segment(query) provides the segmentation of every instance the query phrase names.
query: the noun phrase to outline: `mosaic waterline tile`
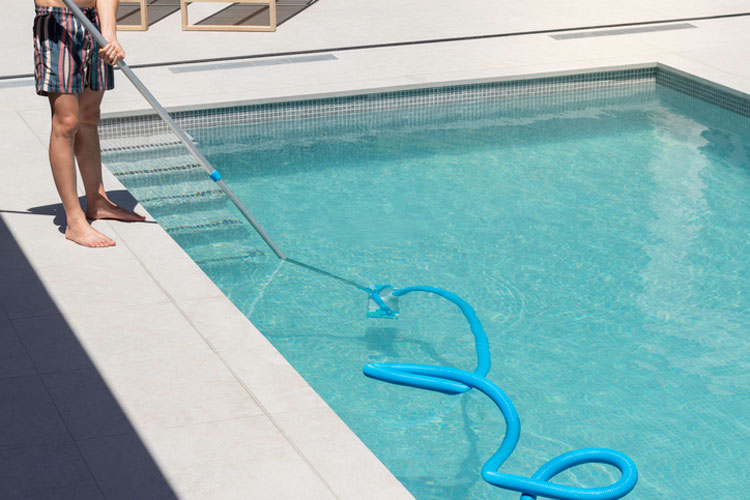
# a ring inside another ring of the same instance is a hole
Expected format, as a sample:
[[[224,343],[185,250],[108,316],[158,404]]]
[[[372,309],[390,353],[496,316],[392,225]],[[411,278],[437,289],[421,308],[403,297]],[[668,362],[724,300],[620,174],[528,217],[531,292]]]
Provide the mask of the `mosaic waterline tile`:
[[[597,97],[615,97],[624,95],[638,88],[651,88],[655,85],[661,85],[706,101],[745,116],[750,116],[750,98],[717,86],[686,77],[659,67],[652,67],[473,84],[455,85],[334,97],[224,107],[178,112],[171,114],[177,124],[186,129],[197,129],[221,126],[297,120],[308,118],[352,115],[413,107],[418,114],[418,108],[459,103],[478,103],[489,100],[513,98],[513,106],[523,106],[526,98],[539,102],[539,97],[549,99],[550,104],[557,103],[560,95],[584,91],[595,91]],[[99,123],[103,150],[108,151],[161,148],[176,145],[178,141],[166,124],[155,114],[104,119]]]

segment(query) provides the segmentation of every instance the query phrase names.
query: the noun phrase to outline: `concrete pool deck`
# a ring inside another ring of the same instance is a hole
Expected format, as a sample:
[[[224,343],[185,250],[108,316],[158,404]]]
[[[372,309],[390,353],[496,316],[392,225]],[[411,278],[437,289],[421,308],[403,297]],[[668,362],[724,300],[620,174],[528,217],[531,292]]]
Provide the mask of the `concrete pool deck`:
[[[89,251],[66,241],[59,230],[65,222],[46,159],[50,116],[46,100],[33,94],[33,78],[3,78],[32,72],[31,3],[13,2],[0,22],[0,152],[0,324],[0,498],[128,498],[387,499],[412,498],[406,490],[158,225],[97,221],[95,226],[118,241],[116,248]],[[660,64],[750,95],[750,16],[730,16],[750,11],[749,0],[630,2],[626,4],[578,0],[515,2],[420,0],[404,5],[395,1],[321,0],[271,33],[209,33],[180,31],[179,12],[160,21],[145,32],[121,32],[130,65],[155,64],[134,70],[164,106],[176,109],[414,87]],[[564,39],[552,38],[552,33],[475,37],[678,19],[683,29]],[[148,105],[120,73],[117,89],[107,94],[102,108],[105,116],[149,112]],[[250,59],[278,64],[222,66],[218,61],[188,65],[158,64],[218,58],[312,51],[331,57],[306,60],[285,56]],[[116,200],[131,207],[137,203],[107,171],[104,184]],[[192,20],[211,9],[217,6],[197,5]]]

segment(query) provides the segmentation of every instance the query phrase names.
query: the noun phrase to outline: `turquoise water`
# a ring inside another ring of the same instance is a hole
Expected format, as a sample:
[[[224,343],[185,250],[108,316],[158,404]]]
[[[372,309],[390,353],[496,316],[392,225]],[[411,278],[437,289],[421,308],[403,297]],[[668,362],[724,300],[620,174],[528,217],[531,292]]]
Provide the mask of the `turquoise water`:
[[[437,286],[456,293],[473,305],[489,336],[493,365],[488,377],[513,399],[522,421],[521,442],[501,471],[528,476],[549,459],[572,449],[597,446],[618,449],[636,461],[641,479],[628,499],[745,498],[750,460],[750,293],[750,130],[747,119],[652,84],[613,96],[590,93],[521,100],[504,100],[257,125],[190,130],[204,152],[286,255],[361,282]],[[199,170],[170,168],[191,161],[183,150],[111,155],[106,163],[220,287],[418,499],[511,499],[519,495],[491,487],[480,478],[481,466],[497,448],[505,430],[500,412],[480,393],[451,396],[390,385],[363,377],[361,367],[371,361],[398,361],[475,368],[473,338],[458,308],[438,298],[416,293],[401,299],[401,320],[367,320],[365,293],[277,260]],[[560,475],[555,481],[578,486],[601,486],[615,481],[619,475],[610,467],[588,465]],[[166,169],[162,173],[136,174],[150,168]]]

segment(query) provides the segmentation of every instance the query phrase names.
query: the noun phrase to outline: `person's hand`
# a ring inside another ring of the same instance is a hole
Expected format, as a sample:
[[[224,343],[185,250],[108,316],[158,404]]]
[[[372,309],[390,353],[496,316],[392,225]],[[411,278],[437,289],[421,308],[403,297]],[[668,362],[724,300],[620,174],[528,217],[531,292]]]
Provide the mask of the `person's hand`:
[[[107,64],[114,65],[125,57],[125,53],[124,50],[117,40],[116,38],[112,40],[108,40],[109,42],[106,46],[102,47],[99,51],[99,55]]]

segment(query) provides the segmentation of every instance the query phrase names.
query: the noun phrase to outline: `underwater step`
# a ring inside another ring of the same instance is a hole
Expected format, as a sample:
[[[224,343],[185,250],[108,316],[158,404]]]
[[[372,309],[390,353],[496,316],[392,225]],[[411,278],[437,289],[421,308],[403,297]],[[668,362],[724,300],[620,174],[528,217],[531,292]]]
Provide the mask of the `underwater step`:
[[[135,188],[131,190],[141,201],[162,201],[164,200],[206,196],[212,193],[223,194],[219,187],[214,184],[207,176],[204,176],[197,180],[185,180],[166,186],[161,185],[143,186]]]
[[[152,170],[157,170],[161,168],[168,167],[193,164],[197,163],[194,157],[181,148],[172,148],[170,151],[162,153],[120,153],[116,154],[108,153],[103,153],[102,158],[103,165],[115,174],[134,175]]]
[[[238,235],[230,239],[226,239],[209,243],[195,244],[185,247],[185,249],[194,261],[202,266],[207,265],[221,265],[249,261],[259,263],[264,263],[269,256],[267,251],[260,247],[253,247],[252,242],[246,237],[239,237]]]
[[[209,180],[205,171],[200,165],[193,163],[175,162],[171,162],[167,164],[155,165],[142,165],[140,169],[130,164],[131,168],[126,170],[115,170],[116,166],[114,166],[110,169],[118,179],[131,189],[141,187],[151,187],[178,184],[184,182],[199,182],[205,180]]]
[[[175,239],[182,246],[199,245],[215,243],[219,241],[230,241],[234,239],[243,239],[248,242],[254,241],[252,238],[253,234],[244,225],[244,221],[228,219],[220,221],[193,226],[181,226],[174,229],[168,229],[167,233]]]
[[[158,217],[173,214],[200,211],[206,211],[219,210],[227,206],[227,200],[225,196],[222,192],[215,189],[207,189],[205,190],[171,196],[155,196],[151,197],[145,196],[137,190],[134,194],[135,198],[146,207],[153,216]]]
[[[267,265],[264,255],[256,251],[238,252],[233,255],[223,257],[219,256],[202,259],[193,259],[201,268],[210,269],[214,272],[218,272],[222,269],[234,269],[238,263],[254,265],[260,266]]]
[[[155,217],[179,213],[188,213],[188,211],[199,211],[220,210],[226,206],[229,201],[219,187],[204,175],[198,180],[189,180],[168,185],[137,186],[126,182],[126,186],[137,200]]]
[[[150,135],[139,135],[127,137],[120,137],[101,140],[101,152],[111,154],[117,153],[121,154],[136,151],[140,152],[151,151],[155,151],[172,148],[183,145],[175,133],[167,132],[166,133]],[[195,139],[188,135],[192,142],[196,143]]]
[[[160,216],[156,216],[157,222],[174,238],[186,246],[208,244],[223,241],[244,240],[249,246],[254,240],[252,230],[245,220],[227,214],[225,211],[211,210],[212,211],[197,212],[188,217],[181,214],[176,214]]]

